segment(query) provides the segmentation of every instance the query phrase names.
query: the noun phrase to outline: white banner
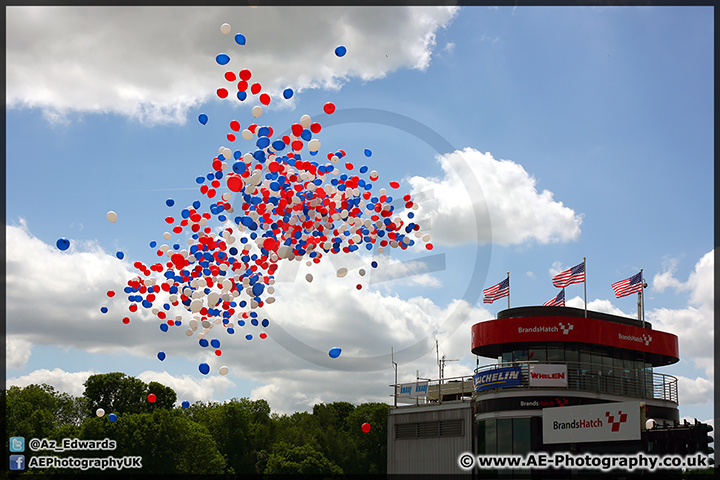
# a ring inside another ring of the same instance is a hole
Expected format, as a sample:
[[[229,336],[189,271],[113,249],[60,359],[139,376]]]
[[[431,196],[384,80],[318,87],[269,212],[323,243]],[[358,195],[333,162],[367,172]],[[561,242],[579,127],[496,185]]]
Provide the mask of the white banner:
[[[548,444],[611,441],[638,440],[641,438],[641,425],[640,406],[639,402],[613,402],[599,404],[565,407],[543,408],[543,443]]]
[[[400,384],[397,386],[396,395],[399,397],[422,398],[427,396],[428,388],[428,381],[424,381],[422,382],[417,382],[404,384]]]
[[[529,371],[529,385],[533,387],[567,387],[567,365],[545,364],[530,364]]]

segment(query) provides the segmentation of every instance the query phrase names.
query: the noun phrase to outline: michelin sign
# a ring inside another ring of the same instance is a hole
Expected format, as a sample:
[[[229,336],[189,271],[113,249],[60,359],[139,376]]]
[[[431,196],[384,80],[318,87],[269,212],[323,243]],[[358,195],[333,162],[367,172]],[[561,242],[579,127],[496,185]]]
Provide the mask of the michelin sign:
[[[475,391],[480,391],[493,388],[497,388],[521,385],[521,371],[520,367],[506,367],[482,372],[474,375],[473,379]]]

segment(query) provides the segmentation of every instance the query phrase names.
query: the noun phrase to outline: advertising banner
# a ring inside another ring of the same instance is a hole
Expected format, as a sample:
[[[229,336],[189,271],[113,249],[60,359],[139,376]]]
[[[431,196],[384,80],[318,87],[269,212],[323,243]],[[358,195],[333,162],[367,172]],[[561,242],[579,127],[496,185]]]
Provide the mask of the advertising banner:
[[[588,405],[548,408],[543,408],[543,443],[548,444],[610,441],[639,440],[641,437],[641,425],[640,406],[639,402],[614,402],[608,403]]]
[[[423,382],[418,382],[403,384],[398,385],[396,394],[398,397],[419,398],[426,397],[428,392],[428,381],[421,381]]]
[[[532,387],[567,387],[567,365],[545,364],[530,364],[529,371],[529,385]]]
[[[473,380],[475,391],[480,391],[488,389],[521,385],[521,371],[520,367],[506,367],[485,371],[474,375]]]

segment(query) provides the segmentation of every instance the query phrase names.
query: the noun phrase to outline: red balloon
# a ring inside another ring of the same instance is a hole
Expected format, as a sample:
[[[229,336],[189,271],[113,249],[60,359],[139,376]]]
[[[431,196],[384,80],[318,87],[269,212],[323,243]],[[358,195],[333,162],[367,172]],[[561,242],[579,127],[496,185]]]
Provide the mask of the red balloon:
[[[130,320],[128,317],[124,317],[122,320],[123,323],[125,324],[129,324]]]
[[[400,187],[399,183],[394,181],[390,181],[392,182],[389,182],[390,187],[396,189]]]
[[[223,88],[221,88],[217,90],[217,93],[218,97],[222,98],[226,98],[228,96],[228,92],[227,89]]]
[[[229,71],[225,73],[225,77],[227,81],[234,81],[236,80],[236,76],[234,72],[230,71]]]
[[[269,104],[271,100],[270,96],[266,93],[262,93],[259,98],[260,102],[264,105],[268,105]]]
[[[243,92],[247,90],[248,86],[248,84],[245,80],[241,80],[237,85],[238,90]]]
[[[371,429],[371,425],[368,423],[363,423],[361,427],[362,431],[365,433],[369,433],[369,432]]]
[[[323,110],[328,114],[332,114],[335,110],[335,106],[332,102],[328,102],[324,105]]]
[[[109,297],[113,297],[115,294],[116,293],[112,290],[110,290],[107,292],[107,296]]]
[[[234,120],[230,122],[230,128],[234,131],[239,131],[241,126],[239,122],[235,120]]]
[[[262,88],[260,83],[253,83],[251,87],[251,93],[255,95],[259,93],[261,91],[261,87]]]
[[[244,69],[239,72],[239,75],[241,79],[246,81],[250,79],[251,78],[251,74],[250,70],[246,69]]]
[[[149,394],[147,398],[150,403],[154,403],[156,400],[156,395],[154,394]]]
[[[292,124],[291,129],[292,133],[295,137],[299,137],[302,133],[303,129],[302,125],[298,123],[294,123],[296,124]]]
[[[236,139],[235,135],[233,134],[227,134],[227,138],[229,142],[234,142]]]
[[[316,134],[320,132],[322,127],[321,128],[321,124],[317,122],[315,122],[311,124],[310,127],[311,132]]]
[[[238,192],[242,190],[244,183],[241,177],[235,174],[230,174],[227,178],[227,185],[230,190],[234,192]]]

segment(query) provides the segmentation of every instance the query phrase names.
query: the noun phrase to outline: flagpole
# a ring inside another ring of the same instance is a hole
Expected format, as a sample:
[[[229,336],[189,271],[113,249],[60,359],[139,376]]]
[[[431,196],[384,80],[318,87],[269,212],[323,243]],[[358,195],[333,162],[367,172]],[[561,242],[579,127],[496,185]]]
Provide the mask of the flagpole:
[[[643,269],[640,270],[641,279],[640,277],[641,285],[641,292],[640,290],[641,296],[640,298],[641,302],[642,318],[642,322],[643,328],[645,328],[644,313],[644,286]]]
[[[509,276],[510,272],[508,270],[507,274],[508,284],[508,309],[510,309],[510,291]]]
[[[565,287],[562,287],[563,299],[564,307],[566,304]]]
[[[583,258],[584,262],[584,283],[584,291],[585,311],[585,318],[587,318],[587,295],[586,282],[587,276],[586,261],[586,257]]]

